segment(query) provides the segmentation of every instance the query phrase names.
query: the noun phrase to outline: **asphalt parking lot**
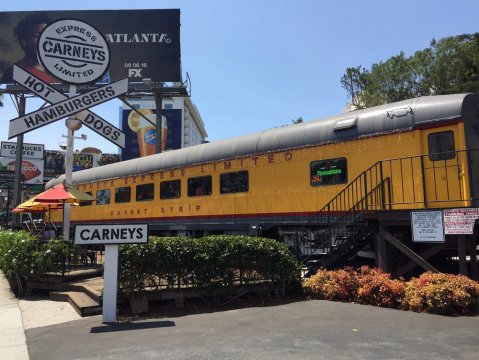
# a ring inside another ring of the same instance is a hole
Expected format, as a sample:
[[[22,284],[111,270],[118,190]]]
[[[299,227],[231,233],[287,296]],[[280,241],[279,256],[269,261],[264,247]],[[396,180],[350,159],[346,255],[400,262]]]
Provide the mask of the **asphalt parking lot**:
[[[266,307],[255,307],[166,318],[153,318],[110,325],[102,324],[100,316],[75,320],[63,323],[37,327],[25,330],[30,359],[259,359],[477,359],[479,351],[479,317],[450,317],[401,311],[354,304],[313,300]]]

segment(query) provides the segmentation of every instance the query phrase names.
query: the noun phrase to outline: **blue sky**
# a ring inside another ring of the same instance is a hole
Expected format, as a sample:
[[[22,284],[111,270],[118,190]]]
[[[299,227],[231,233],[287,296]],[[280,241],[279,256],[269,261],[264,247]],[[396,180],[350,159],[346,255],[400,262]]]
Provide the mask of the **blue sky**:
[[[306,121],[331,116],[342,112],[347,103],[347,94],[340,86],[340,79],[347,67],[362,65],[367,68],[402,51],[408,56],[429,46],[431,39],[479,31],[479,0],[409,0],[395,1],[373,0],[251,0],[231,1],[221,0],[157,1],[139,0],[93,1],[1,0],[0,11],[50,10],[179,8],[181,12],[181,47],[183,76],[188,72],[192,82],[192,98],[203,118],[210,142],[289,124],[294,119],[301,117]],[[65,142],[61,135],[66,133],[64,121],[60,121],[24,135],[24,143],[45,143],[46,149],[57,150],[59,142]],[[84,126],[79,132],[89,135],[86,141],[76,140],[75,149],[91,146],[98,147],[105,152],[117,153],[118,148]],[[17,115],[10,98],[4,97],[5,107],[0,109],[0,140],[8,141],[8,121]],[[122,103],[116,100],[92,109],[113,124],[118,125],[118,109]],[[27,103],[27,112],[36,110],[42,103],[30,99]]]

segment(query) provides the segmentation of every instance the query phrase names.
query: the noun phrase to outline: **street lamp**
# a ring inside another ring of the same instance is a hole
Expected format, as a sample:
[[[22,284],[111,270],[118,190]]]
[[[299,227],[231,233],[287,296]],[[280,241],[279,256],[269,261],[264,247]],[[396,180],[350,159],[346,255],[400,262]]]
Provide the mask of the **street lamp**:
[[[68,118],[65,122],[65,124],[68,130],[67,141],[66,155],[65,168],[65,182],[67,186],[71,186],[72,182],[73,160],[74,136],[74,132],[78,130],[82,127],[82,122],[73,116]],[[70,214],[70,204],[64,204],[63,235],[63,240],[69,240]],[[76,92],[76,87],[72,86],[69,91],[73,93],[72,87],[74,87]],[[74,95],[70,93],[71,97]]]

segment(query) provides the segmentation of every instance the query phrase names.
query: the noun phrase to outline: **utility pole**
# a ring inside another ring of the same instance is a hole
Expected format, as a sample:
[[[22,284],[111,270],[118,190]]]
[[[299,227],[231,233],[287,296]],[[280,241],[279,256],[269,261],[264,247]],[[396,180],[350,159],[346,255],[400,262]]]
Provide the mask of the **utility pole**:
[[[162,152],[162,139],[163,131],[162,110],[162,97],[160,93],[161,92],[156,91],[155,93],[156,115],[156,139],[157,137],[156,146],[156,151],[155,151],[157,154]]]

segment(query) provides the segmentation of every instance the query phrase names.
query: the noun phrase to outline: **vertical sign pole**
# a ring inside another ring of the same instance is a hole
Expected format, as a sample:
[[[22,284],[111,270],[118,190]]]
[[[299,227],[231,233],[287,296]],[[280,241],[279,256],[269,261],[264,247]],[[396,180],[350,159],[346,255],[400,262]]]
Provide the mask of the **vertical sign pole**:
[[[15,171],[14,177],[13,206],[15,207],[21,203],[22,175],[22,167],[23,145],[23,141],[24,139],[23,134],[17,136],[16,152]],[[18,102],[18,112],[19,116],[25,115],[26,103],[26,99],[24,95],[20,95]],[[16,223],[20,223],[20,214],[16,214],[14,213],[12,217],[12,230]],[[6,222],[8,227],[8,216]]]
[[[65,182],[67,186],[71,186],[72,182],[73,155],[74,141],[74,131],[67,127],[68,131],[67,136],[67,145],[65,167]],[[71,205],[64,203],[64,215],[63,236],[63,240],[65,241],[69,240],[70,216]],[[70,85],[69,92],[69,96],[70,98],[76,95],[76,85]]]
[[[104,276],[103,306],[102,315],[103,323],[109,323],[116,322],[117,294],[118,258],[118,245],[105,245],[105,253]]]

